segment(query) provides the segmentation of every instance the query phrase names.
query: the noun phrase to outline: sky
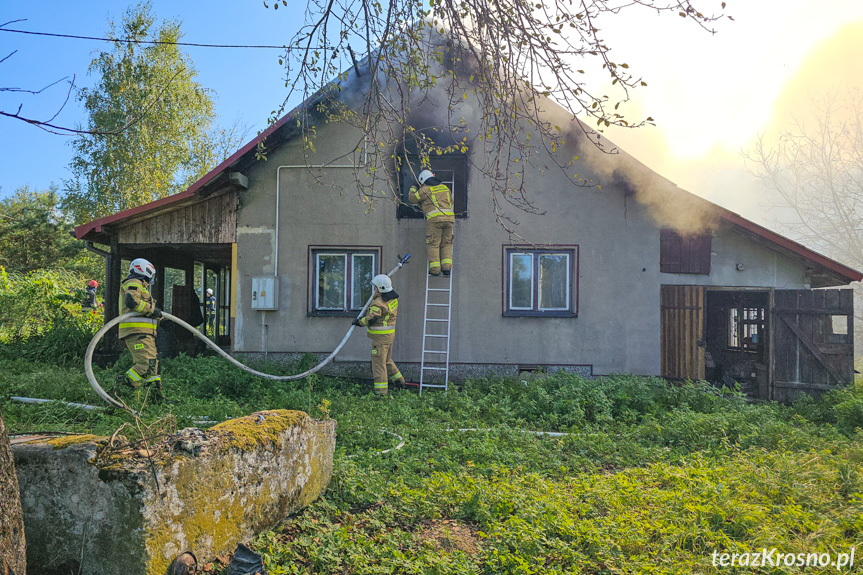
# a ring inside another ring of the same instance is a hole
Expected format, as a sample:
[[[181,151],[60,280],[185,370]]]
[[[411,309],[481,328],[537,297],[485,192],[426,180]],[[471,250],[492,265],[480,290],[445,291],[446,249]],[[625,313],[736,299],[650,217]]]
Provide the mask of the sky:
[[[863,1],[851,0],[726,0],[726,13],[735,19],[716,22],[714,35],[677,16],[642,10],[606,21],[603,33],[617,62],[625,62],[649,84],[635,91],[625,113],[632,118],[652,116],[657,125],[631,130],[609,130],[606,134],[615,144],[679,186],[766,225],[772,220],[761,202],[760,184],[746,171],[741,153],[752,148],[759,135],[776,133],[809,108],[813,99],[830,90],[863,85]],[[251,128],[250,138],[266,124],[267,115],[280,104],[286,92],[279,50],[186,48],[199,73],[198,81],[216,93],[216,109],[222,124],[245,123]],[[153,0],[153,13],[160,19],[179,19],[187,42],[282,45],[288,42],[300,18],[299,11],[266,9],[261,0],[215,0],[205,3]],[[86,71],[95,51],[110,46],[102,42],[29,36],[0,32],[0,59],[16,51],[0,64],[0,86],[38,89],[64,77],[75,76],[79,86],[93,83]],[[67,168],[72,152],[67,137],[49,134],[16,120],[0,117],[0,196],[26,185],[40,189],[69,177]],[[127,2],[99,0],[0,0],[0,22],[27,19],[6,27],[87,36],[104,36],[108,16],[119,22]],[[12,112],[22,103],[22,115],[45,119],[55,113],[65,98],[66,88],[60,83],[37,95],[0,93],[0,110]],[[68,127],[84,120],[80,104],[71,100],[54,121]],[[696,3],[708,12],[719,0]]]

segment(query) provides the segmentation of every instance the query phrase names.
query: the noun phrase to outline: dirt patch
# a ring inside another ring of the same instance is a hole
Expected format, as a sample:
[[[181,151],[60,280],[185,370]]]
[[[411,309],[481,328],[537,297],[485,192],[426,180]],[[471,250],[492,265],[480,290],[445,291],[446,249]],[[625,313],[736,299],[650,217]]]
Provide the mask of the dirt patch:
[[[479,542],[474,530],[467,524],[454,520],[425,521],[422,525],[422,529],[418,534],[419,540],[433,542],[442,550],[448,553],[456,551],[461,551],[469,555],[475,555],[480,551]]]

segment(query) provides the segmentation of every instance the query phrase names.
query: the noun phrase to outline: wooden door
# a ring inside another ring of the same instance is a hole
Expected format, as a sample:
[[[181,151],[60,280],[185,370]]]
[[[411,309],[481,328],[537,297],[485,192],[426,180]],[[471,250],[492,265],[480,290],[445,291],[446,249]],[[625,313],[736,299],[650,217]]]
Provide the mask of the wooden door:
[[[669,379],[703,379],[705,375],[704,311],[705,299],[704,286],[681,286],[663,285],[661,289],[661,332],[662,376]]]
[[[853,291],[849,289],[803,290],[776,290],[774,294],[774,362],[773,399],[782,402],[792,401],[798,394],[805,393],[815,396],[853,381]]]

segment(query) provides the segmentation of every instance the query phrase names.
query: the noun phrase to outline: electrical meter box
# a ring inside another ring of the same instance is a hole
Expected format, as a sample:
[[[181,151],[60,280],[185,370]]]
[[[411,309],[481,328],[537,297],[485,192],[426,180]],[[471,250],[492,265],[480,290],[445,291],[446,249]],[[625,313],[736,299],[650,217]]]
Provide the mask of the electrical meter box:
[[[252,279],[252,291],[251,308],[254,310],[274,310],[278,309],[278,278],[270,276],[254,276]]]

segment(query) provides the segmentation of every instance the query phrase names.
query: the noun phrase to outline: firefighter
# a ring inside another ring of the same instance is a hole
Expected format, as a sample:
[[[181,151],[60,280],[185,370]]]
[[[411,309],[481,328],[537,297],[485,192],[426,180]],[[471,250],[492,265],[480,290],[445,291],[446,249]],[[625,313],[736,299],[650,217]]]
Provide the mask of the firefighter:
[[[153,387],[153,400],[158,403],[167,401],[162,392],[162,386],[156,346],[156,331],[162,314],[150,292],[150,288],[156,273],[155,267],[147,259],[137,258],[130,263],[129,276],[122,282],[120,300],[121,315],[133,312],[142,315],[125,320],[119,324],[119,337],[125,344],[132,356],[133,364],[131,368],[118,378],[118,382],[137,389],[143,384]]]
[[[352,321],[353,325],[367,327],[367,336],[372,340],[371,363],[374,380],[374,394],[383,396],[388,394],[388,382],[392,382],[394,386],[400,388],[405,386],[405,381],[398,368],[392,359],[392,349],[394,340],[396,319],[398,304],[398,295],[393,289],[391,280],[387,275],[379,274],[374,277],[371,282],[374,288],[374,297],[367,314],[360,318],[356,318]]]
[[[212,332],[214,330],[216,310],[216,299],[213,291],[211,288],[207,288],[205,302],[206,302],[207,320],[208,327],[207,328],[208,332]]]
[[[85,288],[86,299],[82,303],[82,307],[87,308],[97,308],[98,306],[96,295],[98,284],[97,280],[90,280]]]
[[[430,275],[437,276],[442,274],[449,277],[452,266],[452,258],[453,230],[455,219],[453,208],[452,194],[448,187],[440,182],[430,170],[424,169],[418,174],[419,190],[414,185],[409,190],[409,200],[413,203],[418,203],[427,220],[427,228],[426,241]]]

